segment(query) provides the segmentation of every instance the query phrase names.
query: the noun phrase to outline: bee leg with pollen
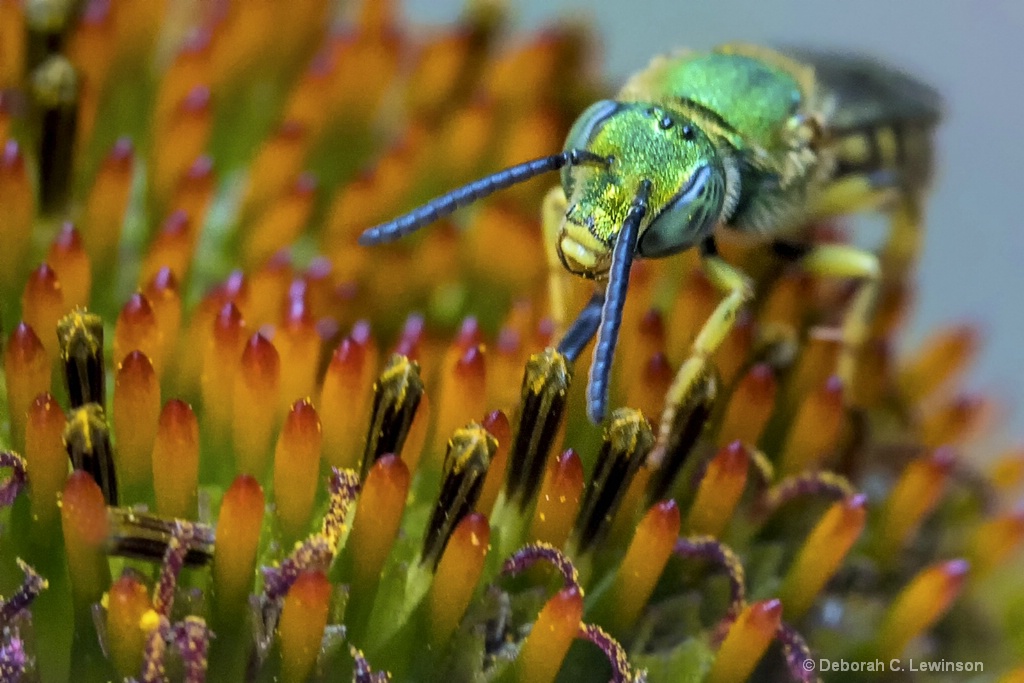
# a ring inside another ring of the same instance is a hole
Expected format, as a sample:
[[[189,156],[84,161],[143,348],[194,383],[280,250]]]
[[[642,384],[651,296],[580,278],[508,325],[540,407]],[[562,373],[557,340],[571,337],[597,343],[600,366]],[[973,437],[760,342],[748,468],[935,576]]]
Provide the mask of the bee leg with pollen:
[[[695,390],[705,379],[709,371],[710,359],[734,326],[740,311],[754,296],[753,284],[747,275],[720,257],[713,237],[708,237],[700,246],[702,267],[710,282],[720,291],[726,294],[698,333],[693,343],[690,356],[679,368],[667,393],[654,456],[655,465],[665,455],[664,451],[671,438],[677,414],[682,406],[687,404]]]
[[[860,348],[867,340],[878,297],[881,274],[879,259],[875,254],[850,245],[829,244],[812,247],[799,263],[809,274],[836,278],[860,278],[861,283],[844,317],[842,328],[843,348],[839,357],[838,374],[844,386],[851,387],[856,369],[856,360]]]

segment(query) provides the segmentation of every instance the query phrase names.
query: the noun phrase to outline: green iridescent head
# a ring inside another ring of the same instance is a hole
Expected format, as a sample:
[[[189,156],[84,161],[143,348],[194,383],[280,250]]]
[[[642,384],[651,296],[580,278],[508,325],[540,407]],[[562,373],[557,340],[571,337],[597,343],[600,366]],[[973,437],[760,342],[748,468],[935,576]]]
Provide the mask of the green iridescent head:
[[[566,214],[558,236],[558,252],[567,270],[590,278],[603,275],[609,266],[612,247],[641,181],[647,179],[652,183],[647,215],[640,232],[636,256],[662,257],[691,248],[708,236],[721,217],[726,198],[726,172],[719,153],[706,134],[681,114],[651,103],[604,101],[593,104],[577,119],[566,140],[565,149],[583,149],[611,160],[608,165],[568,165],[562,168],[562,184],[567,200]]]

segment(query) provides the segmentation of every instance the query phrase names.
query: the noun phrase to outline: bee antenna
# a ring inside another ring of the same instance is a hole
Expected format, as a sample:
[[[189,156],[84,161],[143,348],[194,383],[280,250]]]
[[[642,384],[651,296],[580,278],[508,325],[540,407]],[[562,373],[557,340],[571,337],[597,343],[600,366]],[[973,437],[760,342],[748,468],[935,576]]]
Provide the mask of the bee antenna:
[[[359,245],[368,246],[394,241],[452,213],[457,209],[472,203],[497,191],[526,181],[541,174],[559,170],[565,166],[592,165],[608,165],[608,158],[581,149],[570,149],[557,154],[539,158],[510,167],[451,191],[397,218],[364,231],[358,239]]]
[[[641,183],[617,237],[613,250],[597,339],[587,389],[587,414],[592,424],[599,424],[604,418],[607,408],[609,378],[628,287],[631,265],[635,254],[640,224],[647,211],[647,202],[651,188],[651,181],[645,179]]]

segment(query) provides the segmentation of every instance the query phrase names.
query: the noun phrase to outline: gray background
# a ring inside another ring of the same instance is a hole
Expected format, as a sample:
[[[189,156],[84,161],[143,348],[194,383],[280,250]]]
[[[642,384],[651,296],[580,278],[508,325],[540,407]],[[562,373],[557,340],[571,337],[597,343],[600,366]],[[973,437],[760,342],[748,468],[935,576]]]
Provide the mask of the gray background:
[[[603,69],[616,84],[631,72],[643,67],[652,55],[678,47],[706,48],[728,41],[808,45],[865,52],[898,65],[939,88],[947,102],[947,118],[939,134],[939,172],[929,207],[928,233],[919,275],[920,289],[907,343],[911,346],[930,329],[943,323],[969,321],[981,325],[986,343],[969,383],[971,388],[994,394],[1006,404],[1013,438],[1024,437],[1024,209],[1023,129],[1024,3],[1020,0],[603,0],[510,0],[517,26],[529,29],[559,16],[587,16],[596,22],[603,45]],[[464,0],[404,0],[408,13],[414,20],[441,24],[457,16]]]

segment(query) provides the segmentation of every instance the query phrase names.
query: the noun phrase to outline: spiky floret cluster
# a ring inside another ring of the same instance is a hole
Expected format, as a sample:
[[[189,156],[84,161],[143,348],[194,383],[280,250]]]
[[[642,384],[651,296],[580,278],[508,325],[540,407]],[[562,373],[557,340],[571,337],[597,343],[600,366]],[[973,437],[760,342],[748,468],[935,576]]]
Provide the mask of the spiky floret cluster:
[[[587,353],[574,365],[551,348],[537,212],[543,185],[526,184],[451,222],[408,244],[364,251],[355,245],[359,231],[473,176],[557,149],[569,120],[600,91],[587,71],[589,40],[579,29],[561,26],[516,41],[503,38],[499,3],[474,2],[452,28],[416,33],[401,23],[391,3],[369,1],[338,16],[328,0],[200,3],[0,0],[0,308],[5,338],[0,558],[0,678],[7,680],[323,679],[384,680],[676,680],[813,679],[819,660],[923,659],[982,663],[986,675],[1022,676],[1024,603],[1011,555],[1024,539],[1024,510],[1011,506],[1024,481],[1024,455],[1012,452],[983,473],[969,457],[990,405],[951,390],[976,345],[970,330],[946,330],[902,361],[893,354],[908,293],[907,273],[893,272],[854,387],[833,378],[840,341],[831,331],[849,296],[844,288],[806,278],[750,245],[723,245],[729,259],[756,275],[759,295],[660,440],[650,430],[681,353],[712,308],[717,294],[685,258],[635,264],[612,388],[615,411],[600,434],[585,419],[582,389]],[[590,294],[582,282],[572,296],[579,307]]]

